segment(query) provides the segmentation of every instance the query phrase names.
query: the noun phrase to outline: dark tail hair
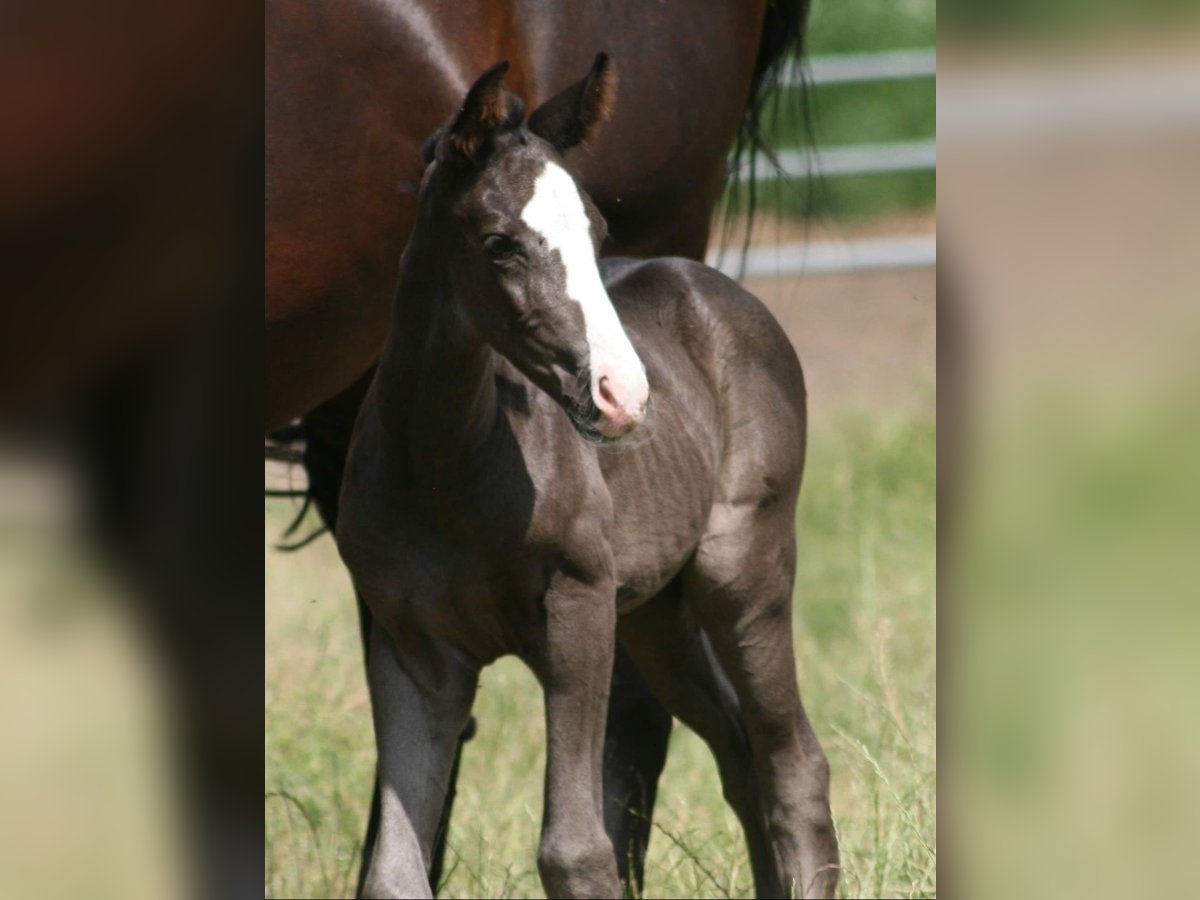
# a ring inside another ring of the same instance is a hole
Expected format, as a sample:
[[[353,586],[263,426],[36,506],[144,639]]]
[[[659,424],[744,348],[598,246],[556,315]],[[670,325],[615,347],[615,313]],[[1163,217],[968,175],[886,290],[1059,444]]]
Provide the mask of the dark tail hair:
[[[292,537],[306,520],[308,511],[315,500],[310,483],[300,487],[264,488],[265,496],[269,498],[283,498],[303,501],[282,536],[283,540],[274,546],[278,550],[289,552],[303,548],[329,530],[328,525],[322,525],[307,535],[289,543],[287,539]],[[300,421],[296,421],[269,435],[264,446],[265,460],[278,462],[291,467],[305,464],[307,454],[304,428]]]
[[[746,217],[742,254],[743,266],[750,242],[751,228],[759,200],[758,172],[763,156],[780,176],[783,170],[764,133],[764,119],[786,73],[793,69],[802,76],[798,89],[800,118],[806,138],[812,144],[814,131],[811,104],[811,91],[806,72],[801,65],[804,54],[807,22],[811,0],[768,0],[751,86],[750,97],[734,143],[726,173],[726,196],[723,203],[723,244],[729,244],[736,215],[744,212]],[[779,110],[772,107],[772,119]]]

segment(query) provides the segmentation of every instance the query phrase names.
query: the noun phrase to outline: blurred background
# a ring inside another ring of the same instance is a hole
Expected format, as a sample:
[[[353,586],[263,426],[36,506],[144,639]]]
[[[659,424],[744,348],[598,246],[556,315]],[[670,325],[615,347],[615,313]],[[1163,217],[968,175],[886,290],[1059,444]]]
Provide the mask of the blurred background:
[[[1197,469],[1200,309],[1200,24],[1195,3],[984,3],[944,0],[939,9],[938,143],[940,312],[939,357],[942,743],[943,888],[961,896],[1111,897],[1193,891],[1200,787],[1196,764],[1198,487]]]

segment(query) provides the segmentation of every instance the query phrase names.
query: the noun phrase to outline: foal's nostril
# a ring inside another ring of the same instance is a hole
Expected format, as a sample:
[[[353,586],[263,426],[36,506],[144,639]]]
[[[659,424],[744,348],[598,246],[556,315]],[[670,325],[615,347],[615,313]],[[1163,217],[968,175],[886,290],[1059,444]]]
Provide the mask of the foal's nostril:
[[[598,386],[600,397],[608,410],[619,409],[620,407],[612,391],[608,376],[603,376],[599,379]]]
[[[595,417],[593,425],[603,436],[614,439],[623,436],[639,424],[643,419],[647,388],[643,377],[639,377],[641,373],[631,367],[622,368],[606,364],[600,371],[591,387],[592,404]]]

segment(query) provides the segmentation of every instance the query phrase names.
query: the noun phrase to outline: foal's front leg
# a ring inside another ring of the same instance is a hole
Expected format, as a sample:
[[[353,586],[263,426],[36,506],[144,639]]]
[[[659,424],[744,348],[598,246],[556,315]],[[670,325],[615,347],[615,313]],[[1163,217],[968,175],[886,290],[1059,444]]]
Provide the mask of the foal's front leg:
[[[605,831],[602,807],[602,761],[606,714],[615,640],[615,588],[610,574],[593,584],[560,574],[553,579],[545,599],[546,625],[543,644],[528,660],[544,686],[547,729],[547,754],[543,826],[538,857],[539,870],[548,898],[613,898],[621,895],[612,843]]]
[[[428,869],[459,737],[470,713],[479,671],[452,649],[426,636],[415,635],[400,649],[377,621],[372,623],[368,671],[378,750],[381,804],[379,829],[361,892],[361,897],[432,897]]]

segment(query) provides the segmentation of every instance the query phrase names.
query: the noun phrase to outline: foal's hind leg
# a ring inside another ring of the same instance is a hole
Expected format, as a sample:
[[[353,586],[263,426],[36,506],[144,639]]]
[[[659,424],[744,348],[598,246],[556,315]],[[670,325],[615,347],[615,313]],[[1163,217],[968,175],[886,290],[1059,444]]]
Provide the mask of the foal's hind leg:
[[[716,758],[726,800],[738,816],[746,836],[757,897],[778,897],[782,894],[747,735],[743,729],[737,696],[704,638],[682,605],[678,580],[661,594],[619,620],[618,635],[650,686],[670,712],[691,728],[707,743]]]
[[[616,854],[619,878],[638,895],[643,893],[645,856],[648,843],[658,780],[664,767],[673,719],[647,684],[628,653],[618,644],[614,661],[605,737],[603,782],[605,826]]]
[[[372,625],[368,671],[378,750],[381,804],[379,830],[361,893],[363,897],[432,897],[432,890],[427,873],[460,735],[469,717],[479,672],[449,648],[426,637],[410,639],[399,653],[391,638],[377,622]]]
[[[706,631],[739,697],[784,893],[807,898],[833,896],[838,878],[838,849],[829,806],[829,765],[799,699],[793,648],[791,609],[795,554],[795,536],[790,503],[763,510],[753,502],[715,506],[707,533],[684,575],[685,599]]]

